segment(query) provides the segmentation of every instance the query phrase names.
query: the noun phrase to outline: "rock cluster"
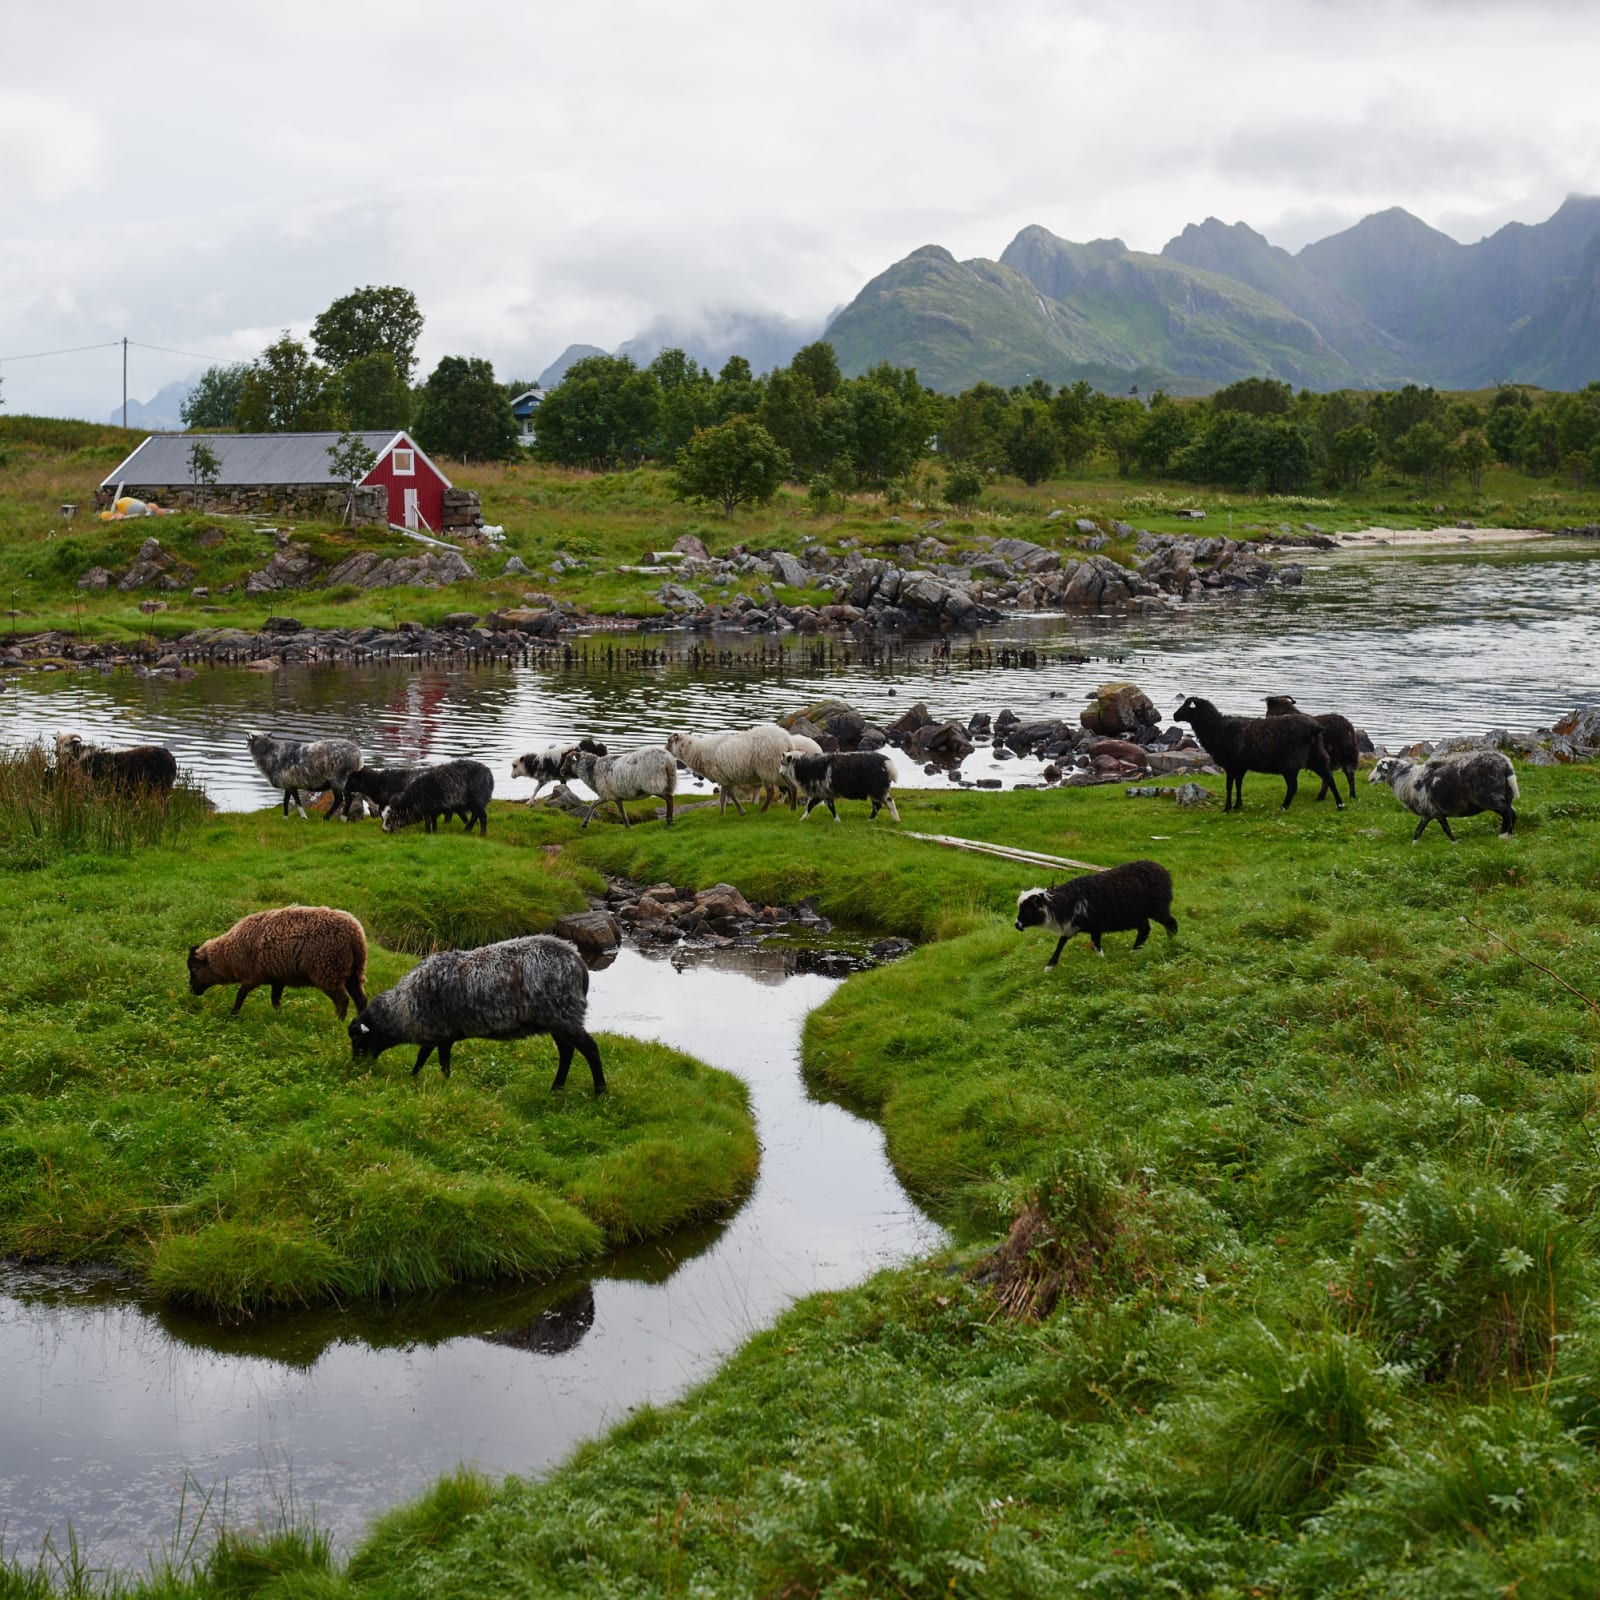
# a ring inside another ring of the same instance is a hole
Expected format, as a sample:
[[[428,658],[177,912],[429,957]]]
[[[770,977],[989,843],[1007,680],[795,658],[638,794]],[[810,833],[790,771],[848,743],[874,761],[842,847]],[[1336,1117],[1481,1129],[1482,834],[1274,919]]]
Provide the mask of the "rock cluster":
[[[121,575],[100,567],[92,567],[79,578],[77,586],[88,591],[102,591],[114,584],[121,591],[132,591],[151,588],[170,592],[191,585],[195,575],[193,569],[179,562],[164,550],[155,537],[144,539],[136,556]]]

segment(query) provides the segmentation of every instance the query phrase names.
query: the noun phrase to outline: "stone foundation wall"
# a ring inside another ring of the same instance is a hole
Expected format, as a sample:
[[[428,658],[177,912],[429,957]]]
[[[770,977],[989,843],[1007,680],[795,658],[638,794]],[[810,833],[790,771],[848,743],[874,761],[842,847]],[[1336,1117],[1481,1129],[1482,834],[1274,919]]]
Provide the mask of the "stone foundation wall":
[[[197,488],[192,484],[155,484],[123,483],[120,493],[155,503],[164,508],[228,515],[334,522],[343,521],[348,491],[339,485],[317,484]],[[355,489],[354,526],[388,525],[388,495],[384,486],[374,485]],[[114,497],[114,490],[102,487],[95,495],[96,509],[108,508]]]

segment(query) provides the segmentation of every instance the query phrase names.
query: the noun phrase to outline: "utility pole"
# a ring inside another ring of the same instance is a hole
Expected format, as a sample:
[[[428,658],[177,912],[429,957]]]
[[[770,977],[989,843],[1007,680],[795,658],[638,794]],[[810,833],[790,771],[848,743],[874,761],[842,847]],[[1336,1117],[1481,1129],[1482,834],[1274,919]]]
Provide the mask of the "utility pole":
[[[127,429],[127,355],[128,339],[124,335],[122,341],[122,388],[123,392],[122,409],[122,428]]]

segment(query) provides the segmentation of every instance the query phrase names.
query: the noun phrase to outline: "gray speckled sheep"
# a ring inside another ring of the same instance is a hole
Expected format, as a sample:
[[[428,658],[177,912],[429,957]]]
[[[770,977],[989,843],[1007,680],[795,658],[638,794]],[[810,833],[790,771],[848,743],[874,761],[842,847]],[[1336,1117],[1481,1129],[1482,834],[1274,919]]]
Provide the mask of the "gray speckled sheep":
[[[552,1088],[563,1088],[575,1048],[590,1066],[596,1096],[606,1088],[599,1050],[584,1026],[589,974],[574,944],[545,934],[494,943],[474,950],[439,952],[422,960],[390,990],[375,996],[348,1027],[354,1055],[375,1057],[397,1044],[418,1044],[414,1076],[436,1048],[444,1075],[450,1075],[452,1045],[465,1038],[517,1039],[547,1032],[558,1048],[558,1069]]]
[[[358,1010],[365,1007],[366,937],[358,918],[340,909],[294,905],[247,915],[224,934],[189,949],[188,962],[191,994],[200,995],[213,985],[236,983],[240,985],[232,1010],[236,1015],[249,994],[264,983],[270,985],[272,1005],[279,1008],[285,987],[315,987],[331,999],[341,1020],[346,1014],[349,997],[354,997]]]
[[[254,763],[269,783],[283,792],[283,816],[287,816],[291,799],[303,820],[306,814],[300,800],[300,789],[317,792],[331,789],[335,798],[327,814],[328,821],[342,809],[346,820],[350,814],[345,792],[348,779],[364,763],[359,747],[352,741],[340,739],[301,741],[258,733],[247,733],[247,743]]]

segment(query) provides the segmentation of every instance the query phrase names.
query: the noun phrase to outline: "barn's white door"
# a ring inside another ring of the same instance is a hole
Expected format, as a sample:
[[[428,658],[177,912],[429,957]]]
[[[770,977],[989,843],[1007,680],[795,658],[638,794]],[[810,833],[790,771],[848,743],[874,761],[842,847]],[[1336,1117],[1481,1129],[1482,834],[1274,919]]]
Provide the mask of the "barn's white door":
[[[403,490],[404,500],[404,524],[406,528],[416,530],[419,520],[418,491],[413,488],[407,488]]]

